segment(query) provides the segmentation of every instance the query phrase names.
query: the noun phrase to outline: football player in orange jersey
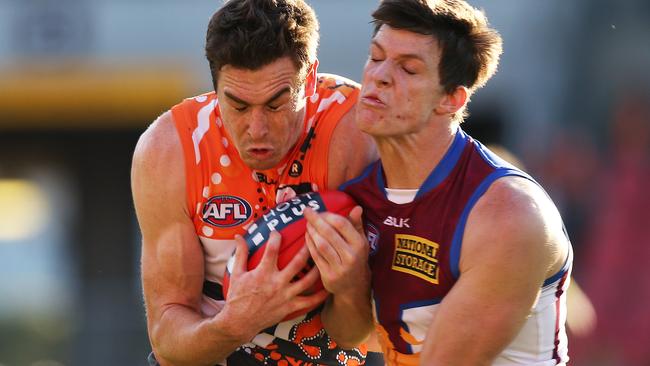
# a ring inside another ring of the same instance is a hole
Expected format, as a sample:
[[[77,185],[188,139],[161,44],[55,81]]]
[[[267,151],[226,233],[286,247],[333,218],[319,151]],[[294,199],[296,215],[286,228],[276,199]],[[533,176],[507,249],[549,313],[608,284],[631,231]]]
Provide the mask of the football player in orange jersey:
[[[248,225],[279,202],[304,191],[335,189],[343,182],[359,174],[376,156],[372,141],[358,130],[354,122],[354,112],[359,90],[358,84],[336,75],[317,74],[318,22],[312,9],[302,0],[230,0],[214,14],[208,26],[206,50],[214,86],[213,92],[186,99],[158,118],[139,139],[133,159],[132,188],[136,211],[143,237],[142,256],[142,277],[149,335],[153,351],[149,358],[150,365],[275,365],[296,364],[357,365],[364,361],[367,349],[361,344],[366,331],[345,335],[346,342],[337,344],[337,335],[365,324],[367,286],[325,286],[331,293],[302,294],[320,275],[315,268],[299,280],[291,281],[308,261],[309,253],[305,247],[282,271],[276,267],[280,235],[272,236],[260,265],[250,272],[245,269],[247,248],[240,236]],[[353,247],[355,260],[342,265],[340,270],[352,276],[367,275],[367,248]],[[221,296],[221,285],[226,263],[236,247],[236,254],[227,301]],[[330,298],[322,308],[290,321],[280,322],[287,315],[321,302]],[[359,223],[361,210],[355,209],[354,220]]]

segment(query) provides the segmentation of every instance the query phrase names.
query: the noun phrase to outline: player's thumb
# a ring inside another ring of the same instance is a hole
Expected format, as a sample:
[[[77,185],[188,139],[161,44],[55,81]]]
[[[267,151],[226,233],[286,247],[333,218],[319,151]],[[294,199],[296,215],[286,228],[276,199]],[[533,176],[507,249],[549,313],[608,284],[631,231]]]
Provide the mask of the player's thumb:
[[[356,230],[358,232],[363,235],[364,233],[363,222],[362,218],[363,210],[361,206],[355,206],[350,212],[348,216],[350,221]]]

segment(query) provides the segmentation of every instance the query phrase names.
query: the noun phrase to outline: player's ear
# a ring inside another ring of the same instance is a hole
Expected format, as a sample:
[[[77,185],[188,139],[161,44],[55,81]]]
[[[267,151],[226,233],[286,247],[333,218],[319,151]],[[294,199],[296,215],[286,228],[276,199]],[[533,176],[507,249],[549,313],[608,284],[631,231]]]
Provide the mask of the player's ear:
[[[318,79],[317,74],[317,69],[319,64],[318,59],[315,59],[313,63],[309,67],[305,83],[305,96],[310,97],[314,95],[316,90],[317,80]]]
[[[463,86],[459,86],[451,93],[446,94],[440,101],[439,105],[435,108],[435,112],[440,115],[448,115],[456,113],[464,107],[468,101],[469,95],[469,90]]]

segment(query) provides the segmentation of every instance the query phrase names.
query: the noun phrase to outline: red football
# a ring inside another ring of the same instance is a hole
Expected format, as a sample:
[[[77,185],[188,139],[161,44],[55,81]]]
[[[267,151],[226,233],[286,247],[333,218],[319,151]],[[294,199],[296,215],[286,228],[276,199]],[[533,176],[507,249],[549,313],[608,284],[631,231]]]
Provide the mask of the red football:
[[[340,191],[323,191],[302,194],[281,203],[250,225],[244,238],[248,245],[249,252],[247,268],[252,271],[260,262],[271,231],[278,231],[282,238],[278,259],[278,268],[282,270],[305,244],[306,222],[303,215],[304,209],[308,207],[317,212],[332,212],[347,216],[356,205],[353,199],[345,193]],[[234,253],[228,262],[224,276],[223,285],[223,296],[227,298],[230,274],[234,263]],[[324,287],[319,279],[308,292],[315,293]],[[290,314],[283,320],[292,319],[313,309],[306,309],[300,312]],[[309,263],[297,277],[301,277],[312,268],[313,263],[310,259]]]

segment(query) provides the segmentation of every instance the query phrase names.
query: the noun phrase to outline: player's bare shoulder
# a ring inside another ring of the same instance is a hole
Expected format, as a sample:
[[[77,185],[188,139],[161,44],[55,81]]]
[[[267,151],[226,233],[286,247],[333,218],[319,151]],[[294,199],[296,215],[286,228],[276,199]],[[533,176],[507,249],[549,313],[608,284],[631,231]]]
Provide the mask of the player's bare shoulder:
[[[151,164],[162,158],[176,158],[182,162],[182,150],[179,138],[174,125],[173,115],[169,110],[157,118],[143,133],[140,137],[136,146],[134,154],[134,163],[145,164]]]
[[[134,198],[137,208],[139,201],[148,201],[151,195],[165,195],[173,200],[184,197],[185,183],[185,173],[182,146],[174,124],[172,113],[168,111],[156,119],[140,137],[134,152],[131,175]]]
[[[556,207],[544,190],[536,183],[528,179],[517,176],[508,176],[495,181],[485,194],[483,205],[489,205],[491,214],[499,214],[494,218],[507,221],[514,225],[526,227],[530,230],[543,230],[539,233],[551,234],[546,231],[557,229],[562,229],[562,222],[561,217]],[[476,207],[480,208],[481,202]]]
[[[519,243],[525,251],[538,260],[543,260],[548,266],[547,274],[556,273],[563,265],[569,250],[569,243],[564,231],[561,216],[553,202],[542,188],[536,183],[528,179],[517,176],[509,176],[496,180],[476,204],[472,211],[468,220],[468,227],[482,236],[491,236],[495,242],[512,243]],[[504,252],[515,252],[515,248],[505,248]]]

